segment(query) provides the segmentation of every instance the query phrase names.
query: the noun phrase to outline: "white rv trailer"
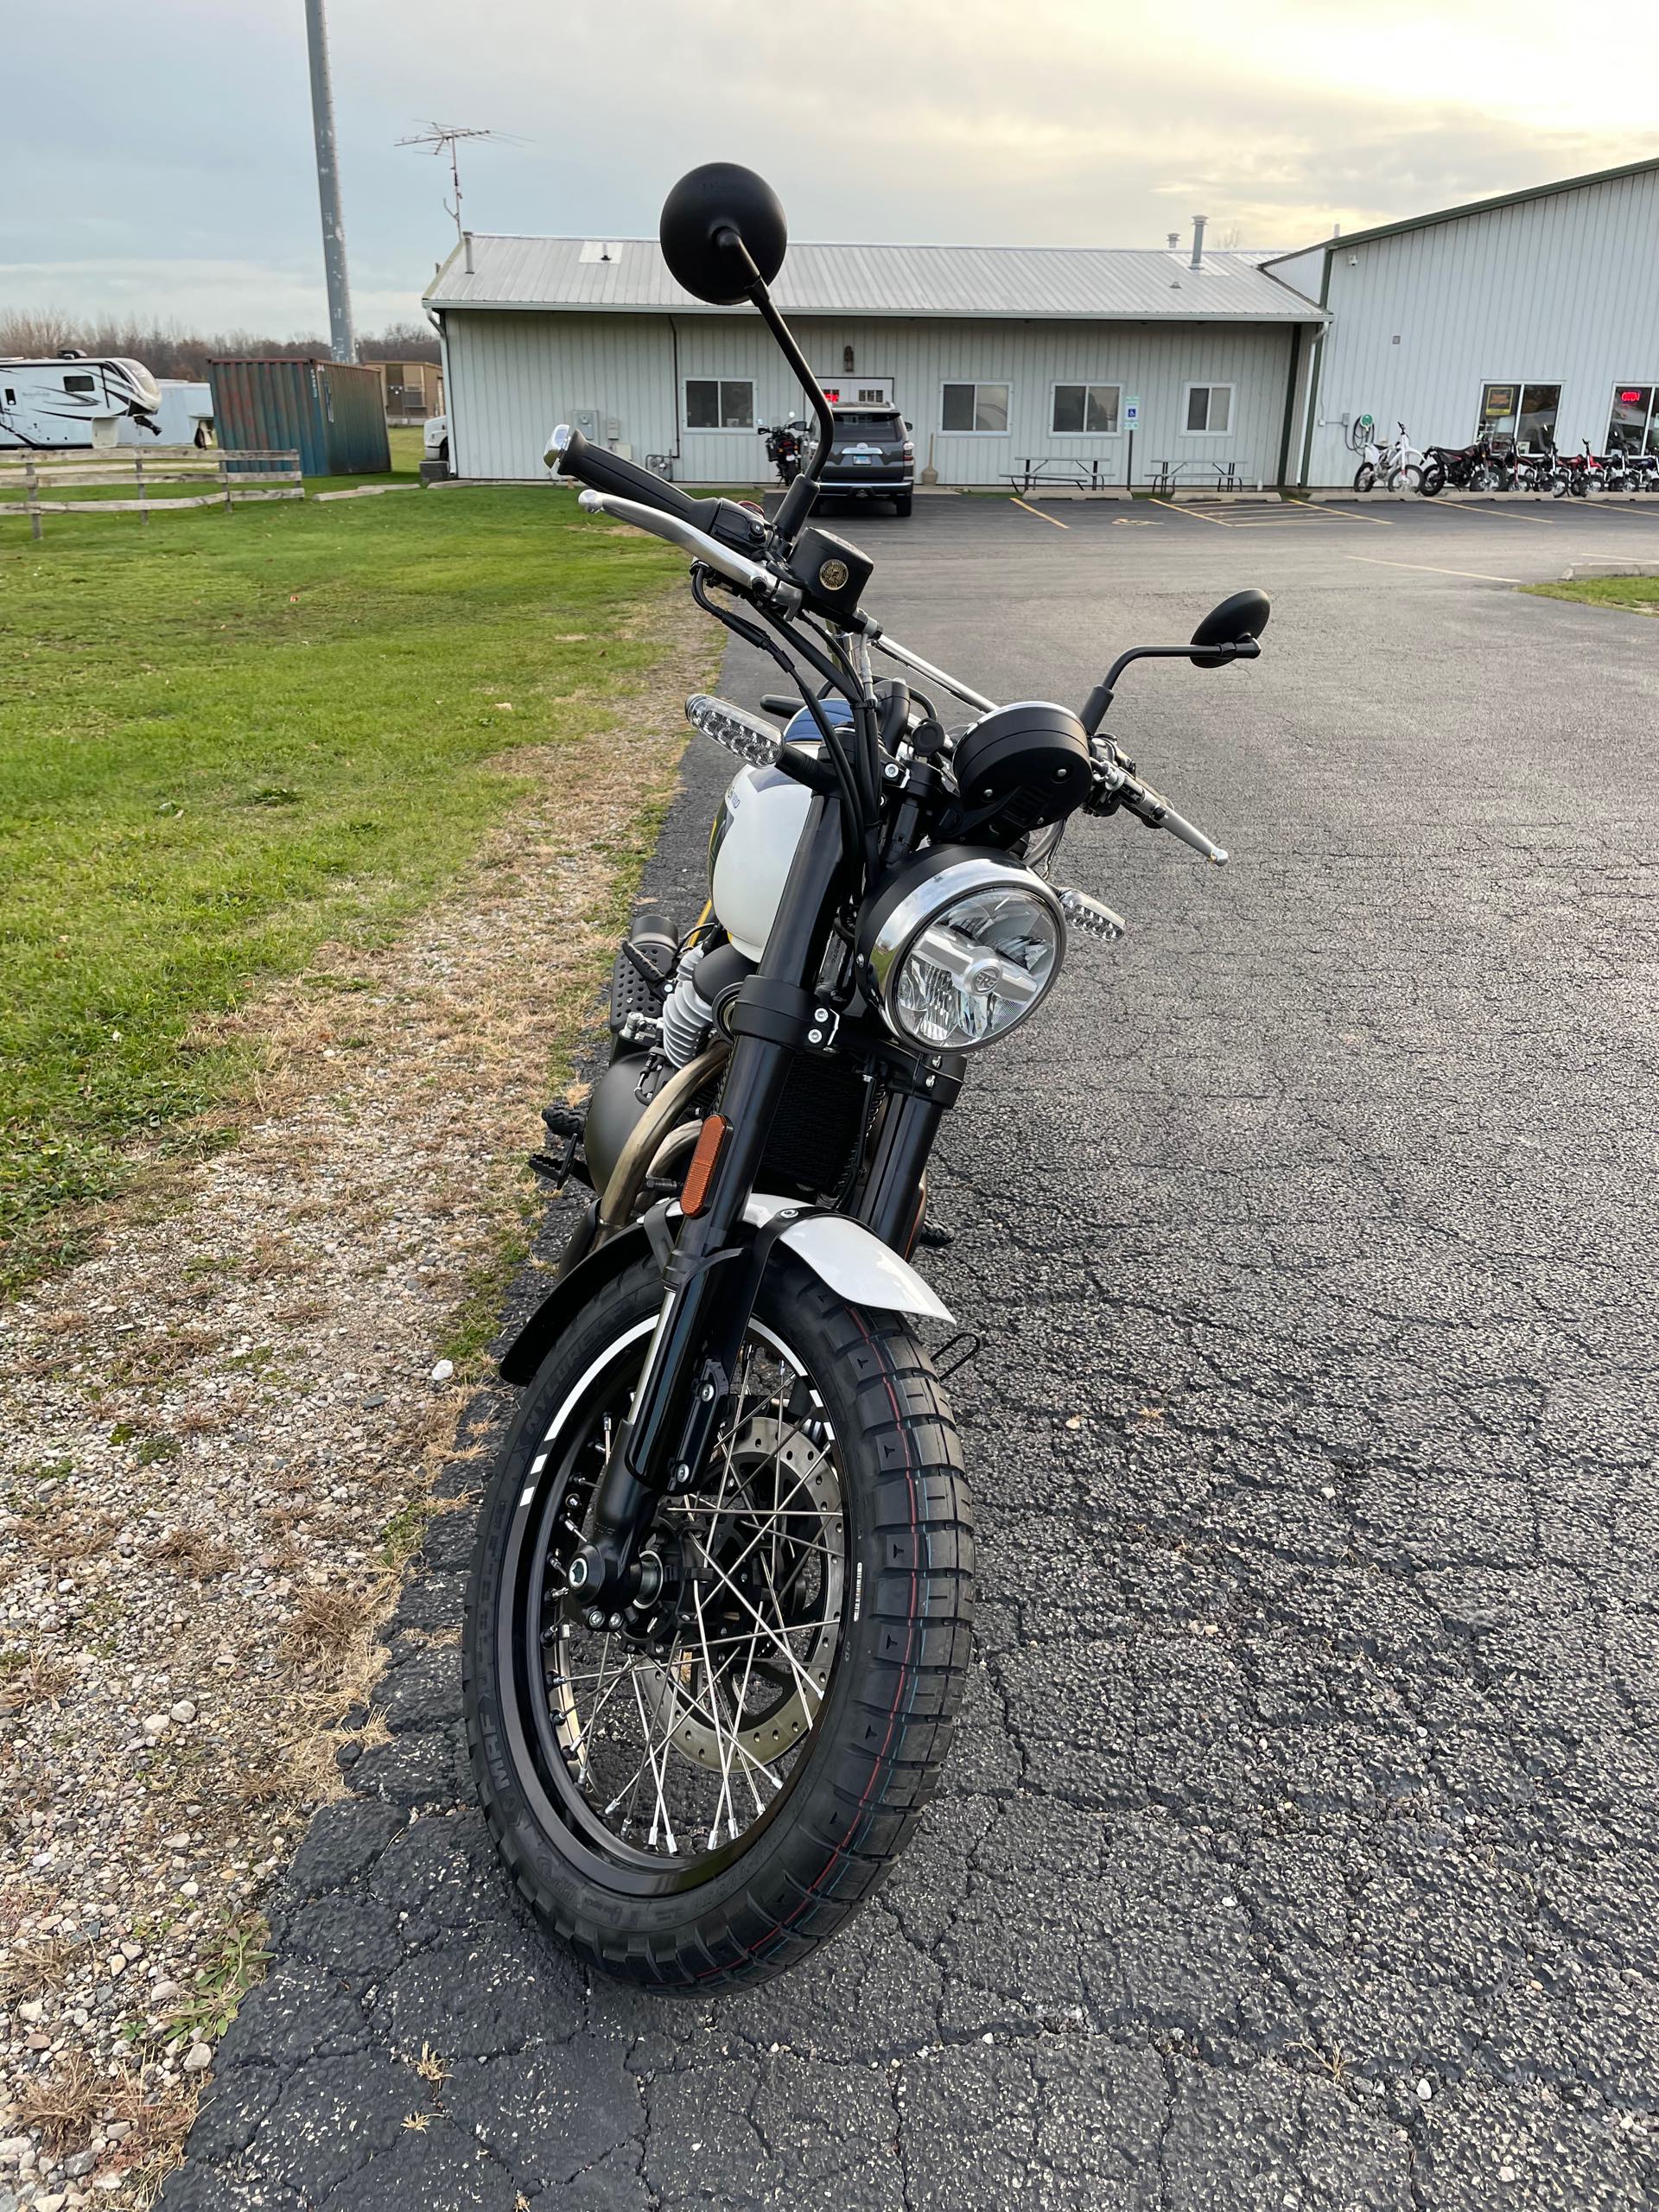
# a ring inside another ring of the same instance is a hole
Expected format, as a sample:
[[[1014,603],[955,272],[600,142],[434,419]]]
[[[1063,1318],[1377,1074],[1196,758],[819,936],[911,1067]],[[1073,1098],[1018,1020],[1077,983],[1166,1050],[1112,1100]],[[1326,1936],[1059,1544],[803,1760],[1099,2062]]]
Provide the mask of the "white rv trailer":
[[[213,423],[213,407],[210,385],[205,381],[159,378],[160,404],[154,416],[131,414],[118,418],[117,443],[123,447],[179,448],[206,444]]]
[[[161,404],[162,392],[149,369],[133,359],[65,354],[51,359],[0,359],[0,449],[58,449],[115,446],[118,425],[124,418],[143,425],[152,422]]]

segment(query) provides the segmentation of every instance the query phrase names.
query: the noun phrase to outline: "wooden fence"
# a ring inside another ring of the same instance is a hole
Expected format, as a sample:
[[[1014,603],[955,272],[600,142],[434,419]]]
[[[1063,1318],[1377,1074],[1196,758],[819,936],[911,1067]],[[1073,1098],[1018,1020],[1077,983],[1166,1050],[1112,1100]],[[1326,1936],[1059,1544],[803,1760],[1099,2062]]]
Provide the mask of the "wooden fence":
[[[28,513],[34,540],[41,539],[43,514],[104,515],[137,512],[145,525],[153,513],[267,499],[302,499],[305,496],[298,451],[212,451],[185,448],[105,450],[43,462],[32,454],[21,457],[0,456],[0,512]],[[136,497],[42,499],[41,489],[94,488],[132,484]],[[201,492],[149,496],[154,487],[201,483],[213,487]]]

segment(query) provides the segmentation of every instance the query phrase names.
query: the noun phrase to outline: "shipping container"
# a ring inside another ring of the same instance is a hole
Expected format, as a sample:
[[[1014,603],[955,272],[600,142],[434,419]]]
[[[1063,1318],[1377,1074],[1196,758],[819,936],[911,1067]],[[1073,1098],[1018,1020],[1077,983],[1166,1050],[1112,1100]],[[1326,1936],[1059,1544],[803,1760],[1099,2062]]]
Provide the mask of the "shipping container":
[[[297,451],[306,475],[365,474],[388,472],[391,462],[378,369],[320,359],[231,359],[211,360],[208,365],[218,442],[224,451]]]

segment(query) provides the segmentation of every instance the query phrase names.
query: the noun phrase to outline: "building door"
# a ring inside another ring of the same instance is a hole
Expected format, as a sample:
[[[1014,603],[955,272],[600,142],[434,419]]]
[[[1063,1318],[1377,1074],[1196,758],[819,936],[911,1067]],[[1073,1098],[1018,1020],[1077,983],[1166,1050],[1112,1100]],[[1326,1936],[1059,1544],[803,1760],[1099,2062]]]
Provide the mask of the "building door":
[[[892,404],[893,399],[893,379],[887,377],[871,377],[861,373],[823,380],[821,388],[831,405],[845,405]]]

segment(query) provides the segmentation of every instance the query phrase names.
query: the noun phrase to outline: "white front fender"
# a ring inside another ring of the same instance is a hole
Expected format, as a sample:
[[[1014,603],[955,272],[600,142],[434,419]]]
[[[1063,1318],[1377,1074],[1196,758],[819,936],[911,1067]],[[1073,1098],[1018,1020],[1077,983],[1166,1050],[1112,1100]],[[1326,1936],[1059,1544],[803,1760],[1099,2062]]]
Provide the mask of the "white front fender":
[[[779,1241],[798,1253],[829,1287],[851,1303],[952,1320],[954,1317],[919,1274],[865,1226],[843,1216],[806,1214],[780,1232]],[[759,1228],[798,1202],[770,1194],[754,1193],[745,1205],[745,1220]]]

